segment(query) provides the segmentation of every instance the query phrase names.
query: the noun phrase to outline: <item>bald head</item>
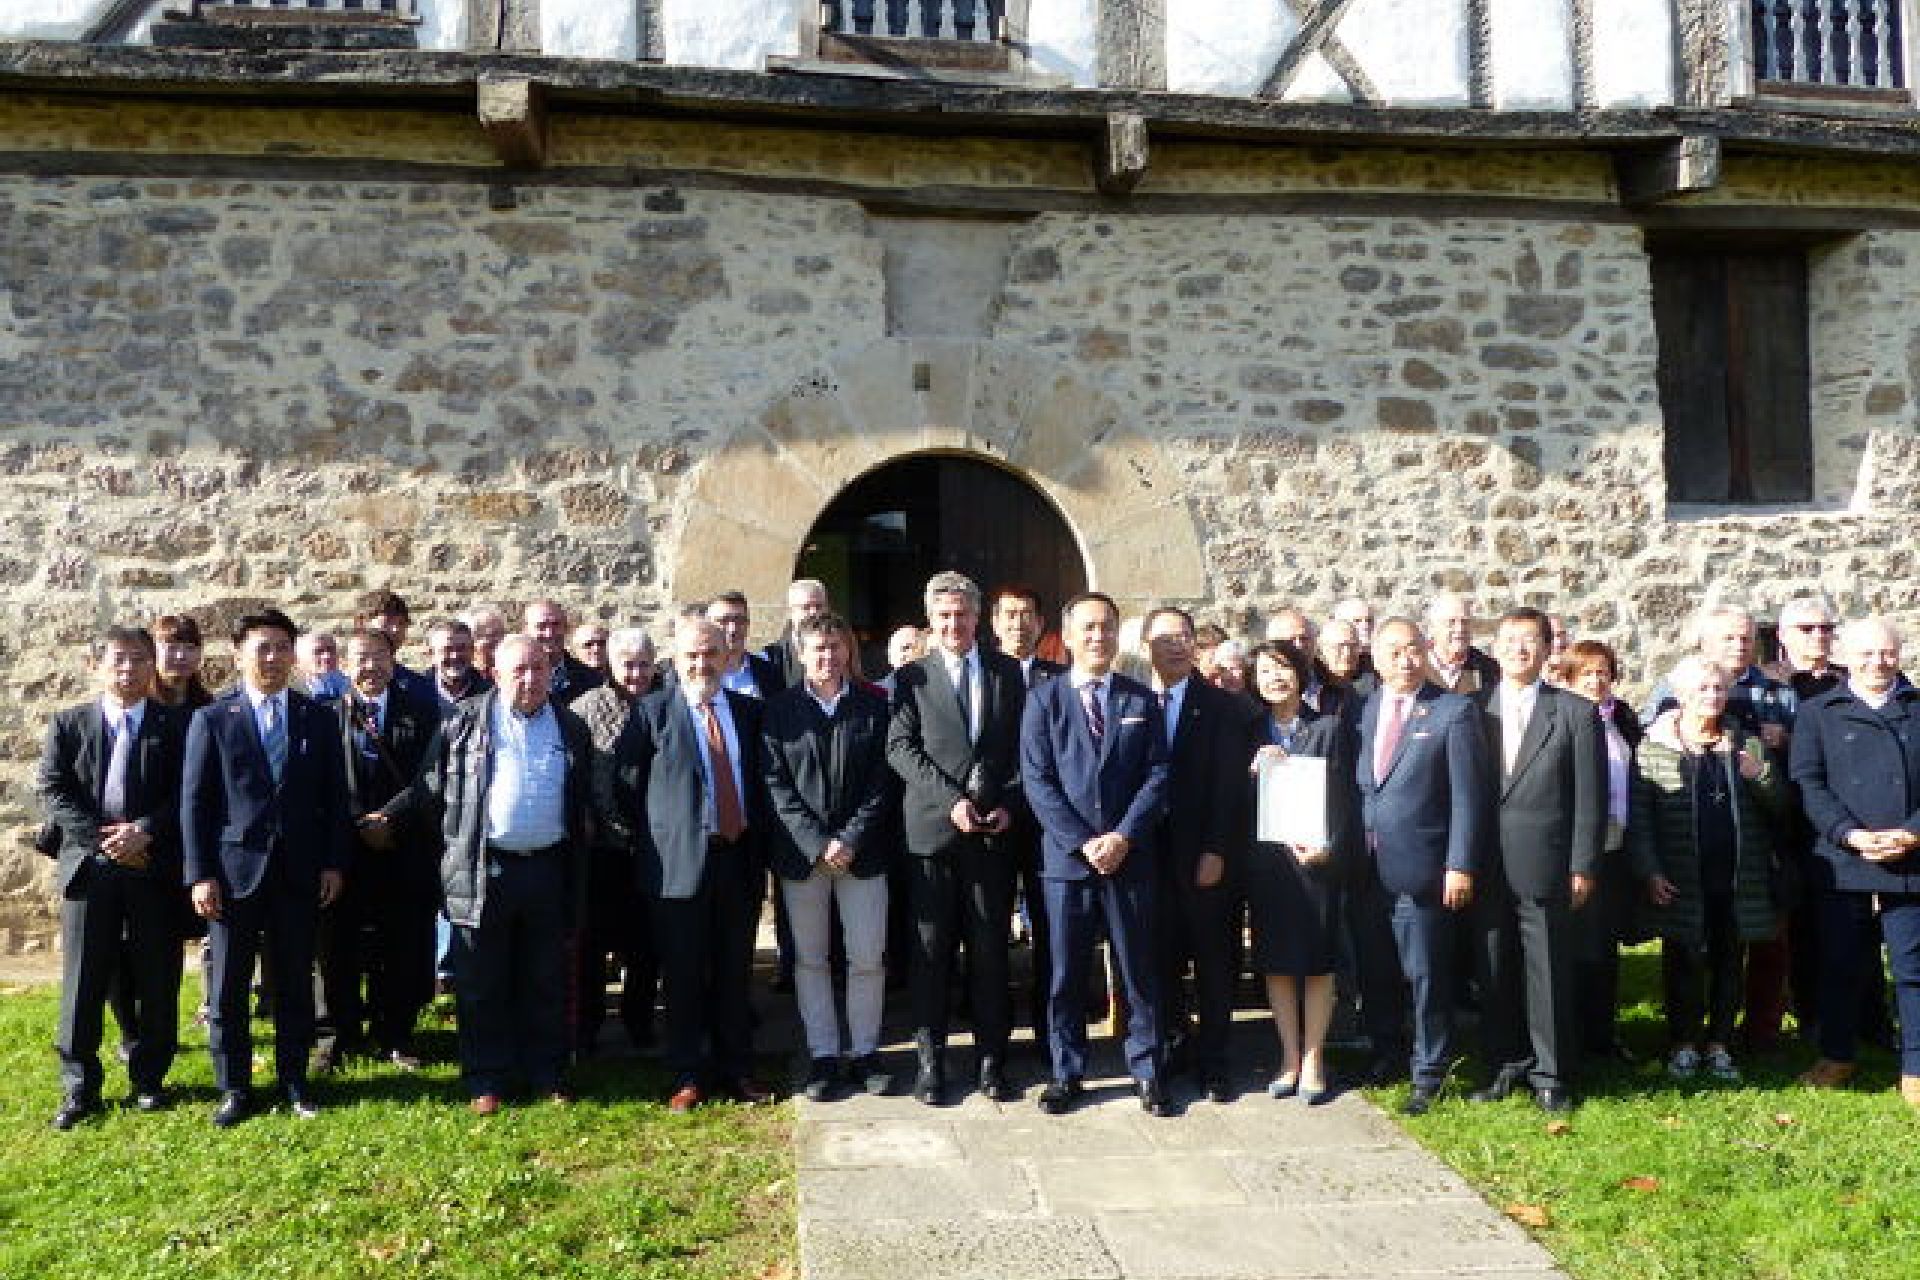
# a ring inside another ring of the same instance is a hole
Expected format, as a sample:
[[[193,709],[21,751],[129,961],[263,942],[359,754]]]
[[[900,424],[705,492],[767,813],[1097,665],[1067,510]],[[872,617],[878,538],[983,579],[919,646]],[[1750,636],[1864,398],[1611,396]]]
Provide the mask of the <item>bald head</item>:
[[[1899,679],[1902,650],[1901,636],[1894,626],[1882,618],[1871,617],[1850,622],[1840,633],[1840,647],[1843,658],[1850,671],[1850,682],[1856,692],[1877,698],[1889,693]]]

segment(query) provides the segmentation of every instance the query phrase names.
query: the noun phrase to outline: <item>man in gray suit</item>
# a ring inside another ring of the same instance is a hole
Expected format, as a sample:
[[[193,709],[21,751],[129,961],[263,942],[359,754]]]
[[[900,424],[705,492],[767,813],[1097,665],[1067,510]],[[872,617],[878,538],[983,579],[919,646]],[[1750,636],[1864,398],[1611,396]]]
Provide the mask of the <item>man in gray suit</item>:
[[[1531,1087],[1541,1109],[1553,1114],[1571,1109],[1570,1079],[1576,1043],[1572,1026],[1572,912],[1584,905],[1594,886],[1606,834],[1608,786],[1602,729],[1592,703],[1541,681],[1550,645],[1549,620],[1538,610],[1518,607],[1500,618],[1494,649],[1502,676],[1479,697],[1494,793],[1496,849],[1485,863],[1476,894],[1476,917],[1485,981],[1483,1036],[1489,1060],[1497,1069],[1489,1085],[1472,1095],[1475,1101],[1500,1101],[1518,1087]]]
[[[934,646],[926,658],[898,669],[887,753],[889,764],[905,783],[903,812],[909,858],[909,896],[916,937],[911,974],[913,1017],[919,1066],[913,1094],[924,1103],[937,1104],[944,1097],[949,988],[956,948],[965,939],[980,1090],[996,1102],[1012,1097],[1003,1065],[1011,1025],[1008,944],[1016,853],[1011,841],[1018,783],[1018,739],[1025,687],[1018,662],[976,644],[981,598],[977,585],[961,574],[943,571],[928,582],[925,599]]]

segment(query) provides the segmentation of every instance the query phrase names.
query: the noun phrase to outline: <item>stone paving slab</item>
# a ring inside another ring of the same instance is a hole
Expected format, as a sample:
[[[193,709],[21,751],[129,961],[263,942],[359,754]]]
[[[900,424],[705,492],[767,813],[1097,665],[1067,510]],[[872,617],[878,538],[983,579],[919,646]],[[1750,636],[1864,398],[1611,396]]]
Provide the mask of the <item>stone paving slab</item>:
[[[1317,1207],[1304,1217],[1314,1230],[1323,1234],[1348,1261],[1353,1276],[1397,1276],[1412,1272],[1479,1272],[1491,1269],[1552,1268],[1551,1258],[1522,1229],[1476,1198],[1472,1200],[1428,1201],[1411,1208],[1408,1204]]]
[[[1476,1195],[1464,1179],[1424,1152],[1392,1148],[1328,1148],[1309,1151],[1290,1151],[1260,1154],[1231,1153],[1222,1158],[1255,1204],[1306,1205],[1346,1202],[1422,1202],[1446,1199],[1474,1199]]]
[[[802,1168],[850,1168],[916,1166],[958,1162],[966,1158],[949,1125],[941,1121],[928,1119],[860,1122],[816,1121],[810,1116],[799,1132],[799,1163]]]
[[[809,1221],[801,1218],[802,1280],[1126,1280],[1093,1221],[1083,1218],[1015,1220],[893,1221]]]
[[[1101,1233],[1128,1280],[1278,1280],[1294,1277],[1347,1276],[1346,1260],[1332,1242],[1310,1230],[1299,1211],[1243,1207],[1191,1210],[1179,1213],[1101,1214],[1098,1219]]]
[[[1036,1170],[1044,1202],[1051,1212],[1073,1214],[1101,1211],[1167,1211],[1246,1203],[1246,1194],[1225,1164],[1213,1156],[1156,1154],[1086,1159],[1051,1159],[1037,1162]]]
[[[862,1168],[810,1168],[799,1179],[800,1214],[817,1220],[936,1219],[953,1217],[956,1204],[986,1216],[1034,1215],[1040,1200],[1027,1164],[1010,1161],[979,1161],[918,1167]]]

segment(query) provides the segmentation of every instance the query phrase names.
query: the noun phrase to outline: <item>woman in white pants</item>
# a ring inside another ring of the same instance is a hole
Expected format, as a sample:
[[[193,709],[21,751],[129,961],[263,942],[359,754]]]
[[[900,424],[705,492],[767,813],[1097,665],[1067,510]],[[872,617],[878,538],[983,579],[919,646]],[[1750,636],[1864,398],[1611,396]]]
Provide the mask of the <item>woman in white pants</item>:
[[[870,1093],[885,1093],[890,1080],[876,1055],[885,985],[883,957],[887,922],[885,815],[893,778],[884,759],[889,710],[882,694],[854,678],[852,629],[835,614],[805,618],[795,629],[804,680],[768,701],[763,724],[767,785],[776,821],[768,846],[787,909],[796,951],[795,990],[812,1063],[803,1092],[814,1101],[826,1100],[847,1077]],[[849,1062],[842,1066],[843,1043],[830,970],[831,922],[837,905],[848,967],[846,989]]]

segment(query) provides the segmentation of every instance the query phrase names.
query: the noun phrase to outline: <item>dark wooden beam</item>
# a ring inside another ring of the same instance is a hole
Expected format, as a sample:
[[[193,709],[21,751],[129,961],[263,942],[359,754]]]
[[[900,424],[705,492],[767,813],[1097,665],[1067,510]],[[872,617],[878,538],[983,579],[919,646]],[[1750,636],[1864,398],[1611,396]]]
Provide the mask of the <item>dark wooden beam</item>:
[[[1681,196],[1710,190],[1720,184],[1722,163],[1722,144],[1717,137],[1694,135],[1680,138],[1654,151],[1625,153],[1615,156],[1616,175],[1622,202],[1634,206],[1655,204]]]
[[[1121,196],[1130,194],[1145,176],[1150,162],[1149,130],[1146,119],[1137,113],[1113,113],[1106,117],[1096,153],[1096,186],[1104,195]]]
[[[543,88],[538,81],[523,76],[483,75],[477,83],[477,106],[480,122],[503,165],[516,169],[537,169],[543,167],[546,159],[548,130]]]

